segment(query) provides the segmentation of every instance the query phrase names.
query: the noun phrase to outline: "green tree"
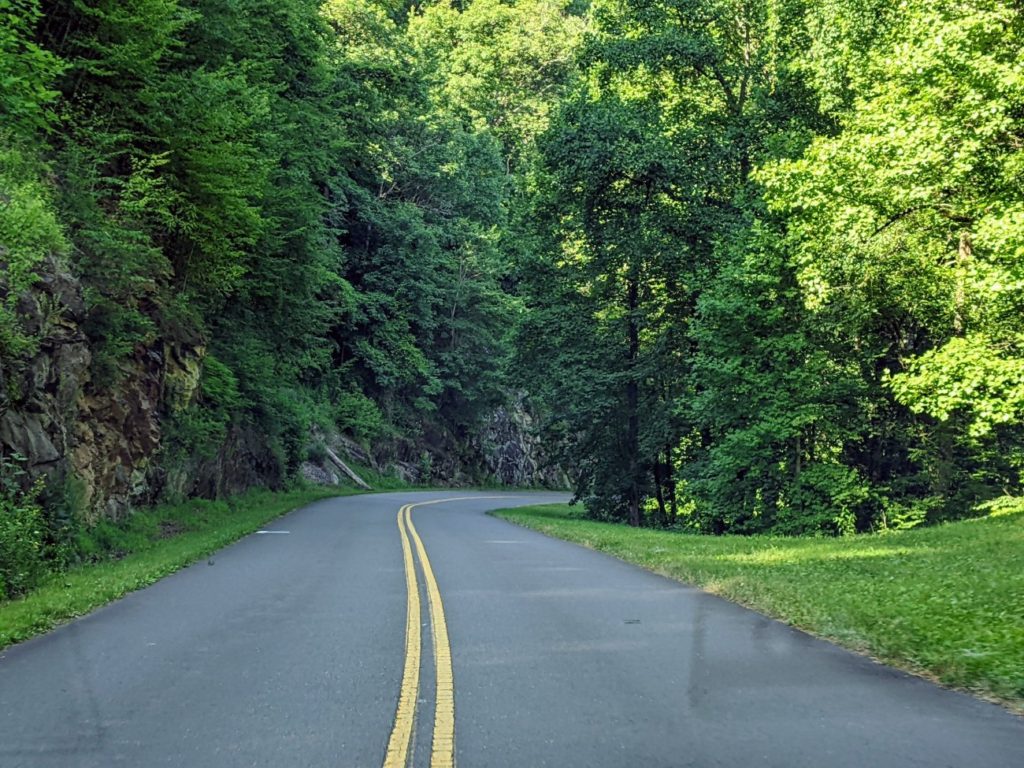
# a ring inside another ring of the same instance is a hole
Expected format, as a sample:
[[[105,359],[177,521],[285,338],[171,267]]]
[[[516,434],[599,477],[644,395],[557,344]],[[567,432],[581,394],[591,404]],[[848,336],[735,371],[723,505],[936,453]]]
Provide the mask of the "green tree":
[[[922,417],[887,406],[880,412],[906,423],[914,444],[900,472],[909,477],[920,466],[939,505],[948,515],[1019,481],[1017,416],[1020,412],[1020,197],[1019,147],[1021,106],[1020,13],[1013,3],[987,2],[968,7],[955,3],[914,3],[901,6],[898,39],[884,42],[859,59],[863,72],[850,108],[840,117],[841,133],[816,139],[800,159],[768,167],[764,174],[774,208],[787,214],[800,282],[818,323],[831,328],[852,348],[862,350],[864,376],[876,402],[897,401]]]

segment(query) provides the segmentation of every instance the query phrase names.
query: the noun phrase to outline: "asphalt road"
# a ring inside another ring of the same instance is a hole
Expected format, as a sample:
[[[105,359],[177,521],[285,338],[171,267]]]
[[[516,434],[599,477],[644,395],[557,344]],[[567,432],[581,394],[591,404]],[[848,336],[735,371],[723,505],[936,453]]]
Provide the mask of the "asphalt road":
[[[554,500],[553,495],[436,492],[373,495],[321,501],[267,526],[282,533],[253,534],[215,556],[44,636],[0,654],[0,765],[62,768],[127,766],[375,768],[400,759],[416,766],[458,764],[464,768],[759,766],[831,768],[903,766],[1013,768],[1024,766],[1024,721],[996,707],[886,668],[726,602],[596,553],[530,532],[482,514],[490,508]],[[411,509],[413,528],[398,523],[402,505],[459,496],[473,498]],[[453,745],[443,735],[454,692]],[[408,623],[415,617],[422,643],[407,643]],[[450,659],[453,684],[446,683],[445,654]],[[416,554],[418,533],[426,558]]]

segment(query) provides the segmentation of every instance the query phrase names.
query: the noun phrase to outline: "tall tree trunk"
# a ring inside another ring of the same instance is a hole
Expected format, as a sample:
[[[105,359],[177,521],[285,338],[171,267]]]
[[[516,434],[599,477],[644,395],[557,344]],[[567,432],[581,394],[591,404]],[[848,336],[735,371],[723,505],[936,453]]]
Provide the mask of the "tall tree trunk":
[[[655,488],[657,503],[657,512],[656,525],[663,528],[666,524],[666,519],[667,515],[666,510],[665,495],[663,492],[663,484],[664,480],[663,467],[659,456],[654,463],[654,474]]]
[[[665,467],[666,487],[669,499],[669,525],[675,524],[678,514],[678,506],[673,462],[672,457],[672,449],[670,444],[666,443],[665,448]]]
[[[640,503],[640,487],[639,412],[639,387],[637,365],[639,354],[639,333],[637,313],[639,297],[639,283],[638,266],[634,258],[627,281],[628,337],[628,376],[626,393],[628,422],[628,430],[627,441],[629,457],[630,486],[629,501],[629,524],[636,527],[641,526]]]

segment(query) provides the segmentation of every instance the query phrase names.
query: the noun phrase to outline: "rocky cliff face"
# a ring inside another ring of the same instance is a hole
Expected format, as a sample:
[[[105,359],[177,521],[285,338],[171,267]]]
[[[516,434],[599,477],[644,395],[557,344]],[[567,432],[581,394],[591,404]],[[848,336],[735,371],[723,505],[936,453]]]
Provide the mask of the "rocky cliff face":
[[[137,349],[131,358],[120,363],[114,382],[102,383],[92,380],[90,347],[81,328],[85,320],[85,306],[78,282],[53,259],[40,268],[40,278],[32,290],[19,299],[18,310],[28,333],[39,341],[35,352],[0,368],[0,451],[4,456],[20,455],[31,479],[45,474],[50,490],[70,487],[78,510],[89,523],[101,517],[120,519],[133,507],[152,503],[166,490],[182,495],[220,495],[279,480],[268,466],[264,441],[244,428],[234,429],[217,456],[195,461],[175,472],[159,465],[163,421],[168,414],[188,407],[197,393],[205,348],[199,344],[161,342]]]
[[[81,327],[85,310],[78,284],[53,260],[41,268],[42,276],[34,290],[20,297],[17,308],[29,334],[39,339],[38,349],[31,355],[0,366],[0,448],[5,456],[17,455],[23,458],[32,477],[44,474],[61,481],[67,476],[78,444],[77,430],[80,399],[87,381],[91,355]]]
[[[545,452],[533,417],[520,400],[515,400],[510,406],[497,408],[476,443],[489,474],[503,484],[513,486],[532,486],[537,485],[555,488],[569,488],[569,480],[563,468],[552,462]]]
[[[567,489],[570,485],[566,472],[546,455],[533,417],[520,399],[514,399],[511,405],[498,408],[473,436],[461,440],[446,434],[429,435],[415,443],[387,442],[366,447],[342,435],[316,437],[346,459],[385,475],[392,475],[407,483],[458,486],[486,484]],[[328,463],[319,464],[307,463],[303,470],[309,480],[335,485],[340,479]]]
[[[79,283],[54,259],[39,268],[40,280],[20,300],[17,308],[28,333],[39,342],[34,352],[0,366],[0,457],[22,456],[29,480],[44,475],[51,493],[70,493],[76,511],[89,523],[101,518],[121,519],[134,507],[150,504],[164,496],[222,496],[257,486],[278,487],[284,482],[279,464],[263,436],[250,427],[233,425],[215,456],[186,456],[170,467],[160,460],[166,418],[188,407],[197,397],[205,348],[199,343],[162,341],[136,350],[130,359],[122,361],[112,383],[94,381],[90,345],[83,331],[86,309]],[[330,440],[331,448],[352,460],[412,483],[459,485],[489,483],[567,487],[564,472],[547,464],[530,415],[521,404],[497,410],[478,435],[457,440],[448,434],[366,448],[338,435]],[[308,478],[331,483],[339,478],[331,466],[306,465],[303,469]]]

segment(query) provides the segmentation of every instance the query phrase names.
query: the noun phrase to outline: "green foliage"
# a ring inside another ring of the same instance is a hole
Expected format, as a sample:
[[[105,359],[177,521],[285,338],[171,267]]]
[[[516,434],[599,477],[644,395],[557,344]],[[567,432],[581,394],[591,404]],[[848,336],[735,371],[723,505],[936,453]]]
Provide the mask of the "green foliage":
[[[207,354],[203,359],[202,376],[200,380],[200,397],[202,402],[210,407],[224,414],[229,414],[241,405],[241,398],[236,377],[228,367],[212,355]]]
[[[979,505],[978,510],[992,517],[999,517],[1008,515],[1019,514],[1024,511],[1024,498],[1020,497],[1002,496]]]
[[[51,110],[53,101],[58,94],[53,88],[53,81],[63,68],[60,60],[34,40],[34,34],[42,16],[39,0],[0,0],[0,125],[4,125],[4,131],[24,141],[40,129],[46,129],[53,117]]]
[[[537,206],[548,232],[539,284],[528,288],[539,307],[574,306],[564,321],[577,327],[556,330],[557,313],[543,330],[553,342],[541,359],[551,366],[542,377],[557,379],[557,369],[571,366],[570,379],[586,383],[573,394],[531,379],[531,391],[557,413],[574,413],[573,422],[559,426],[570,463],[579,468],[577,493],[598,516],[627,517],[640,524],[640,497],[657,497],[659,523],[672,522],[678,511],[678,460],[704,467],[704,490],[721,489],[710,515],[751,516],[752,509],[734,508],[735,498],[726,498],[739,470],[757,484],[763,471],[774,466],[771,449],[763,452],[772,421],[730,436],[728,424],[706,425],[717,418],[700,403],[736,397],[727,375],[741,372],[744,338],[738,338],[731,361],[711,360],[725,349],[694,355],[702,339],[727,345],[734,339],[717,326],[703,336],[693,328],[701,287],[713,282],[718,264],[738,258],[722,246],[748,225],[756,202],[749,180],[752,163],[771,139],[787,150],[796,142],[779,138],[788,129],[798,138],[804,129],[789,93],[771,88],[787,74],[779,60],[795,43],[767,22],[771,3],[595,3],[592,32],[584,41],[583,76],[541,142],[542,160]],[[707,455],[705,443],[722,437],[718,457]],[[785,366],[785,359],[767,338],[764,350]],[[761,264],[750,263],[751,280],[757,280]],[[721,297],[742,306],[751,297]],[[750,487],[749,502],[764,507]],[[585,349],[601,350],[589,361]],[[768,325],[785,320],[768,316]]]
[[[967,436],[980,440],[998,428],[1020,423],[1024,410],[1024,357],[1008,346],[997,347],[979,334],[966,337],[954,337],[940,348],[930,350],[909,362],[906,372],[890,380],[895,397],[917,413],[926,413],[941,422],[949,420],[957,415],[967,420]]]
[[[18,597],[36,586],[47,571],[44,555],[45,520],[37,499],[41,491],[41,484],[35,484],[26,493],[23,481],[24,472],[20,465],[20,457],[16,456],[11,459],[0,455],[0,600]]]
[[[1024,241],[1022,16],[1011,0],[884,3],[879,0],[478,0],[410,5],[389,0],[0,0],[0,259],[5,265],[0,315],[0,355],[9,360],[35,351],[17,316],[17,302],[48,255],[63,256],[82,280],[92,364],[86,395],[111,387],[177,348],[206,355],[198,393],[188,407],[168,404],[164,459],[178,464],[211,459],[239,431],[260,432],[276,456],[275,478],[297,472],[315,425],[416,458],[427,448],[453,455],[472,444],[496,406],[521,395],[539,415],[550,451],[570,472],[591,516],[714,532],[840,535],[976,515],[979,503],[1020,489],[1024,452]]]
[[[380,410],[374,401],[359,391],[351,391],[338,394],[334,404],[336,424],[343,430],[350,433],[358,440],[371,441],[386,435],[387,428]]]
[[[0,359],[17,357],[32,348],[33,340],[25,334],[14,310],[22,294],[36,279],[36,269],[47,256],[62,256],[68,251],[68,244],[53,207],[51,191],[43,181],[41,165],[27,149],[14,145],[4,145],[11,135],[0,132],[0,264],[3,270],[0,280]]]
[[[532,152],[534,141],[545,131],[557,106],[556,93],[572,81],[576,67],[575,57],[583,27],[583,19],[571,13],[571,0],[520,0],[511,3],[500,0],[477,0],[463,4],[441,2],[425,5],[409,21],[409,36],[435,70],[429,77],[438,99],[452,115],[478,132],[489,132],[501,142],[507,170],[517,167],[525,154]]]
[[[864,382],[874,408],[887,415],[886,425],[867,411],[861,416],[862,446],[873,444],[865,473],[885,482],[896,503],[917,506],[913,500],[898,501],[897,474],[909,478],[920,471],[927,496],[949,500],[934,516],[959,516],[978,499],[1019,483],[1018,441],[1019,317],[1019,268],[1017,212],[1020,204],[1018,132],[1020,109],[1019,14],[1006,3],[990,2],[968,8],[955,3],[901,5],[895,25],[901,34],[881,37],[859,54],[860,75],[853,81],[854,97],[839,115],[842,131],[816,138],[799,159],[767,164],[761,173],[771,206],[786,215],[789,242],[810,319],[843,347],[857,350]],[[894,437],[907,445],[901,467],[879,454],[880,443],[892,445]],[[921,424],[898,405],[931,418]]]
[[[47,569],[43,557],[43,538],[44,526],[41,509],[32,502],[1,499],[0,504],[0,598],[12,598],[23,594],[36,585]]]
[[[174,464],[181,464],[195,458],[214,458],[224,444],[231,421],[244,403],[233,371],[215,357],[208,354],[203,359],[197,399],[182,410],[171,415],[165,422],[164,446],[166,460]]]
[[[305,455],[306,460],[318,464],[322,464],[328,459],[327,448],[322,441],[317,441],[307,445]]]
[[[222,415],[200,405],[194,405],[168,418],[164,424],[164,440],[165,462],[173,466],[194,458],[205,459],[214,459],[223,445],[227,434],[227,424]]]
[[[870,491],[867,485],[854,469],[835,463],[817,463],[804,467],[791,487],[778,512],[773,530],[784,535],[842,535],[856,532],[857,510],[868,500]]]
[[[419,53],[383,8],[365,0],[342,0],[325,5],[325,15],[336,35],[337,87],[348,100],[343,113],[351,156],[345,189],[351,203],[345,218],[345,283],[353,289],[353,299],[334,331],[345,373],[372,399],[388,427],[412,437],[433,427],[463,437],[502,397],[502,377],[495,359],[501,355],[510,318],[507,295],[498,286],[504,270],[497,247],[508,189],[498,142],[489,131],[465,125],[445,98],[444,85],[453,75],[444,61]],[[427,10],[434,25],[458,27],[463,21],[457,12],[434,18],[435,9]]]
[[[68,245],[52,206],[50,191],[41,179],[41,167],[26,151],[7,144],[0,149],[0,241],[3,249],[5,289],[15,297],[35,280],[34,268],[48,255],[62,255],[67,251]]]
[[[855,367],[817,344],[792,271],[778,246],[778,232],[761,222],[719,255],[719,272],[699,298],[691,335],[697,346],[692,364],[693,394],[687,405],[687,416],[705,437],[705,446],[689,448],[694,460],[681,471],[698,506],[689,520],[700,529],[716,533],[776,530],[788,534],[852,532],[859,517],[853,511],[868,498],[856,469],[842,465],[842,445],[856,435],[850,424],[858,415],[862,394]]]
[[[547,434],[576,472],[576,491],[594,517],[688,526],[706,532],[850,533],[962,517],[1004,489],[1019,490],[1021,463],[1020,276],[1021,15],[1010,1],[887,4],[871,0],[727,2],[608,2],[593,3],[580,57],[580,79],[539,140],[540,161],[533,170],[534,252],[520,259],[527,310],[521,326],[519,366],[540,366],[521,380],[549,417]]]

